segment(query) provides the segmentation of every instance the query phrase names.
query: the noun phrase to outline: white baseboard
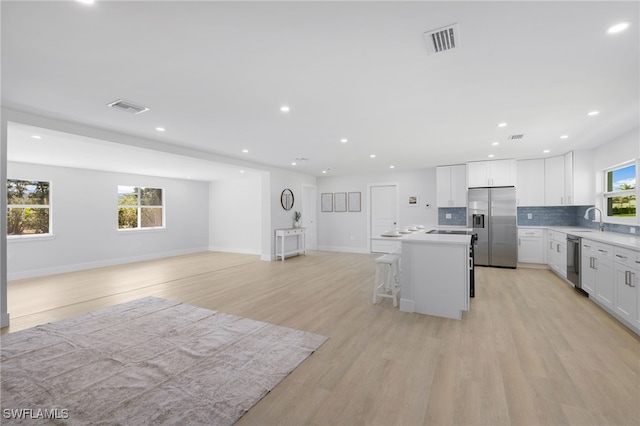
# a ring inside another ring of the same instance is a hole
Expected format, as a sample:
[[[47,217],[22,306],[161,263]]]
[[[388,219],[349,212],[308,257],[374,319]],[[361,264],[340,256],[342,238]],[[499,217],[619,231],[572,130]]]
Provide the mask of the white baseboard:
[[[365,248],[360,247],[360,248],[345,247],[333,246],[318,246],[318,250],[325,251],[351,253],[370,254],[370,250],[369,249],[365,247]]]
[[[260,250],[250,249],[235,248],[221,247],[211,246],[207,249],[210,251],[223,252],[231,253],[246,254],[257,255],[261,255],[261,254]]]
[[[104,260],[59,266],[18,272],[7,272],[7,280],[14,280],[72,272],[109,266],[164,258],[195,253],[209,251],[205,246],[200,248],[196,248],[164,252],[148,254],[123,258],[116,258]]]
[[[9,313],[5,313],[0,316],[0,328],[4,328],[9,326],[10,324],[10,317]]]

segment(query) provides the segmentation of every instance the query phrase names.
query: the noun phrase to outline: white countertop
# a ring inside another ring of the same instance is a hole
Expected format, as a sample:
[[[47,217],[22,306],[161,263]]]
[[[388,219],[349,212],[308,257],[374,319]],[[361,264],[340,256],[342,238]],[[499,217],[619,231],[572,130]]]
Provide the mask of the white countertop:
[[[564,233],[569,234],[599,242],[610,244],[635,250],[640,250],[640,236],[634,236],[630,234],[625,234],[606,231],[602,232],[596,229],[581,227],[553,226],[519,226],[519,228],[535,228],[548,229]]]
[[[424,230],[414,231],[410,234],[402,234],[398,237],[388,237],[378,236],[370,238],[373,240],[384,240],[399,241],[405,243],[433,243],[456,244],[470,244],[471,235],[449,234],[426,234],[431,229],[422,229]]]

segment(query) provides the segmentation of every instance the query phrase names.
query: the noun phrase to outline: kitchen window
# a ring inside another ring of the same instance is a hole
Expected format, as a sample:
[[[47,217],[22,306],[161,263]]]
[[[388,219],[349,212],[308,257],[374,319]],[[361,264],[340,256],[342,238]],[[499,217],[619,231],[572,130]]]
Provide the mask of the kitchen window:
[[[605,182],[605,187],[604,198],[606,215],[608,219],[618,221],[628,221],[637,217],[636,214],[637,189],[636,183],[637,173],[637,167],[636,160],[607,170],[606,169],[604,174]]]
[[[118,229],[120,230],[164,228],[164,219],[163,190],[159,188],[152,188],[118,185]]]
[[[38,236],[51,236],[51,217],[50,192],[51,184],[47,181],[12,179],[7,179],[6,183],[7,195],[7,236],[11,238]]]

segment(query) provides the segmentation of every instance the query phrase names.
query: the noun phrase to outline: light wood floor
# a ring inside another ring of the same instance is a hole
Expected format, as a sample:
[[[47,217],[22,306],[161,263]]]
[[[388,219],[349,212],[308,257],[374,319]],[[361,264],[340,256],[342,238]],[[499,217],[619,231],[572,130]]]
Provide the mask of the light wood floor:
[[[476,296],[462,321],[398,312],[387,299],[375,306],[371,302],[375,255],[315,252],[283,262],[261,262],[257,256],[220,253],[204,253],[41,278],[9,282],[8,299],[12,324],[9,332],[150,295],[330,336],[329,340],[243,417],[237,424],[241,425],[640,425],[640,338],[547,270],[477,268]]]

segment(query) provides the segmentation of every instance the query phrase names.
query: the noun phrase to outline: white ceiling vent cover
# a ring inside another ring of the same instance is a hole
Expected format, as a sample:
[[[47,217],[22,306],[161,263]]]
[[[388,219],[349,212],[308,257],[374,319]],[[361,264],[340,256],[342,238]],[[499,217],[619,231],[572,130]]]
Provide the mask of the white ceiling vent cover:
[[[445,27],[426,32],[424,35],[427,44],[428,51],[429,55],[441,52],[454,49],[458,47],[460,42],[459,35],[458,24],[457,23]]]
[[[115,101],[106,105],[109,107],[128,112],[134,114],[139,114],[149,110],[149,108],[142,106],[136,105],[130,102],[126,101],[120,99],[120,100]]]

